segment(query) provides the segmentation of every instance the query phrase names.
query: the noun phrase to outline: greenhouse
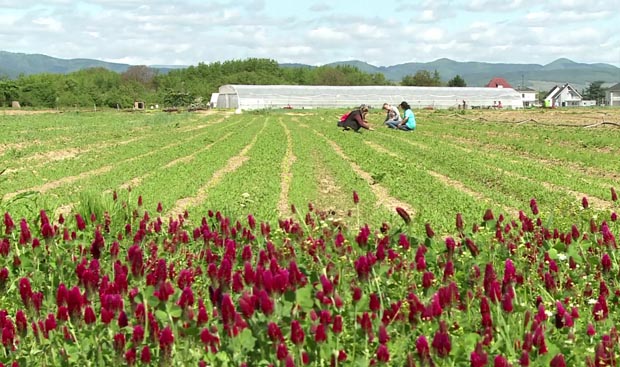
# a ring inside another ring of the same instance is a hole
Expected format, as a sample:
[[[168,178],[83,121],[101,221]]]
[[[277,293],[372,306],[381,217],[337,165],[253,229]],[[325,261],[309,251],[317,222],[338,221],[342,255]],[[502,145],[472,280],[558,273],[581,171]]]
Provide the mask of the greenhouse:
[[[315,108],[346,108],[363,104],[379,109],[385,102],[395,104],[406,101],[414,108],[430,108],[437,109],[458,108],[465,104],[466,108],[489,108],[499,106],[506,108],[523,108],[521,94],[511,88],[469,87],[420,87],[398,86],[310,86],[288,85],[224,85],[219,88],[219,93],[214,94],[211,100],[214,108],[230,108],[244,110],[280,108],[308,109]]]

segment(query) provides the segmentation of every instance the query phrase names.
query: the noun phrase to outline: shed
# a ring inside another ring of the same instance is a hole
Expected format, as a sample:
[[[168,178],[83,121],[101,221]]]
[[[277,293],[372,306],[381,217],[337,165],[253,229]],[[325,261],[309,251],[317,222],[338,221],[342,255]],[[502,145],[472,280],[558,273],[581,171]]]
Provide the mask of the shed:
[[[228,108],[246,110],[290,107],[295,109],[318,108],[347,108],[364,104],[379,108],[385,103],[397,104],[405,100],[414,108],[433,108],[437,109],[458,108],[465,100],[466,106],[485,108],[495,106],[499,100],[504,108],[522,108],[523,104],[521,94],[511,88],[461,87],[421,87],[399,86],[310,86],[288,85],[224,85],[219,88],[219,94],[217,98],[216,108]]]

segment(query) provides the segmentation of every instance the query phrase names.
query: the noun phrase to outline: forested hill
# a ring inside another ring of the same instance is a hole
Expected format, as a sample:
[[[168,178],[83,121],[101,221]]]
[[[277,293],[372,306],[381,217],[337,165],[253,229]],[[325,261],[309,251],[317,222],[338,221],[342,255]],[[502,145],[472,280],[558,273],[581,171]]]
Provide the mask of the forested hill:
[[[524,86],[536,89],[548,90],[552,85],[569,83],[579,89],[585,88],[590,83],[594,81],[602,81],[609,84],[614,84],[620,82],[620,68],[609,64],[599,63],[592,64],[578,63],[565,58],[561,58],[546,65],[532,64],[470,62],[459,62],[444,58],[430,62],[422,63],[408,63],[389,66],[379,67],[357,60],[332,63],[327,66],[344,65],[354,66],[365,72],[372,73],[383,73],[387,79],[396,81],[400,80],[406,75],[411,75],[420,70],[437,71],[445,81],[458,75],[462,77],[468,86],[485,86],[493,77],[501,77],[505,79],[514,87]]]

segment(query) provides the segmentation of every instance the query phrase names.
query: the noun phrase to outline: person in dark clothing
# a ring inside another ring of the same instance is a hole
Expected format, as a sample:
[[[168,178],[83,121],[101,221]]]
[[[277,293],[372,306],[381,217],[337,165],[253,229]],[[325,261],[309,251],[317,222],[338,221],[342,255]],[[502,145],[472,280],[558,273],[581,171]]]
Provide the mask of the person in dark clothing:
[[[348,114],[347,118],[343,121],[338,121],[338,127],[342,127],[344,131],[345,130],[349,130],[351,129],[356,132],[359,132],[360,128],[364,128],[368,130],[373,131],[374,130],[366,120],[366,117],[368,113],[368,107],[365,105],[361,105],[359,108],[352,111]]]

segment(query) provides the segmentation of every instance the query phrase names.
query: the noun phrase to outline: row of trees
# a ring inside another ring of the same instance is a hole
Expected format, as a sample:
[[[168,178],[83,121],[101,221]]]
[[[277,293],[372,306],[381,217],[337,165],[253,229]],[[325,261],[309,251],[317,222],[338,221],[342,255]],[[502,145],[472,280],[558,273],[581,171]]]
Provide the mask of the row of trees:
[[[47,107],[47,108],[105,106],[113,108],[127,108],[133,106],[134,101],[140,101],[167,106],[186,106],[201,101],[208,101],[212,93],[216,92],[222,84],[250,84],[261,85],[272,84],[305,85],[398,85],[381,74],[372,74],[363,72],[357,67],[345,65],[332,67],[324,66],[315,68],[305,67],[282,67],[275,60],[250,58],[245,60],[237,60],[207,64],[201,63],[196,66],[160,73],[155,69],[144,66],[133,66],[123,73],[118,73],[102,68],[90,68],[66,74],[55,74],[47,73],[21,76],[14,80],[0,78],[0,106],[8,105],[16,99],[22,106]],[[438,86],[445,85],[459,87],[466,86],[464,80],[458,75],[444,85],[437,71],[420,70],[413,75],[407,75],[398,84],[410,86]]]

